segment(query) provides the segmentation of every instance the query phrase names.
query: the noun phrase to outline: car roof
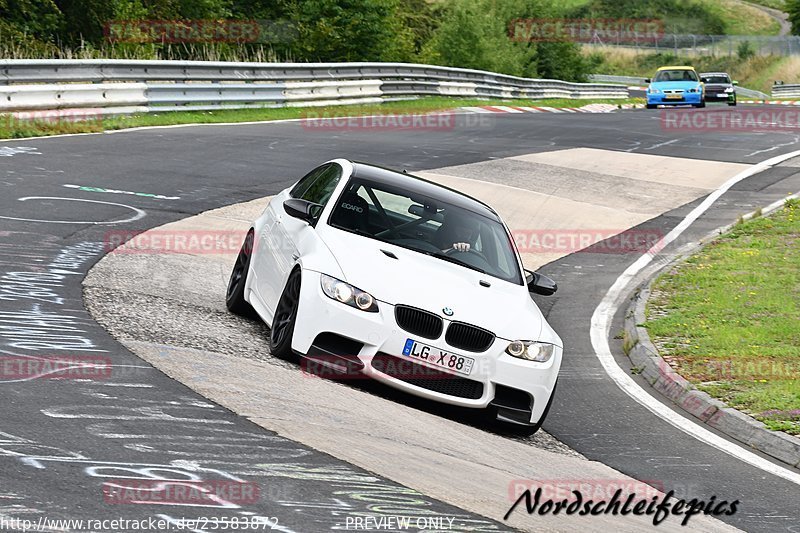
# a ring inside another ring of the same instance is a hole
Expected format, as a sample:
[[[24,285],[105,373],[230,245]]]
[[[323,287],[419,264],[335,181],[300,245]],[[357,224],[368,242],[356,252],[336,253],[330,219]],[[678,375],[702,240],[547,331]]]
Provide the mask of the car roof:
[[[355,161],[350,161],[354,169],[353,174],[354,178],[360,178],[395,187],[412,194],[416,194],[444,202],[497,221],[501,220],[495,210],[483,202],[457,190],[405,172],[401,172],[367,163]]]
[[[730,77],[729,73],[723,72],[706,72],[699,74],[702,76],[726,76]]]
[[[665,66],[657,69],[657,71],[668,70],[695,70],[695,68],[691,66]]]

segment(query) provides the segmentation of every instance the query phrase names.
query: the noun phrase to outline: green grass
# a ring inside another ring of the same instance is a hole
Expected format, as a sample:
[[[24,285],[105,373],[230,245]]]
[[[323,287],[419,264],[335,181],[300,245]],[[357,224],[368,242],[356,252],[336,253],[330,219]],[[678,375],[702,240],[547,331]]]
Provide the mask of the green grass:
[[[777,21],[757,8],[735,0],[695,0],[700,4],[711,14],[720,18],[724,24],[725,34],[734,35],[778,35],[781,26]]]
[[[578,107],[592,103],[643,103],[643,99],[597,99],[589,100],[555,99],[538,100],[484,99],[466,99],[432,97],[415,100],[392,102],[379,104],[313,107],[294,107],[184,112],[179,111],[159,112],[72,122],[68,120],[45,121],[41,120],[18,120],[0,114],[0,139],[9,139],[75,133],[97,132],[135,127],[185,124],[266,121],[285,119],[368,115],[373,114],[413,114],[449,110],[464,106],[503,105],[565,107]]]
[[[711,243],[684,263],[663,274],[654,285],[653,295],[648,305],[646,328],[665,359],[682,375],[701,389],[764,422],[770,428],[800,435],[800,201],[791,201],[778,213],[739,224],[728,234]]]

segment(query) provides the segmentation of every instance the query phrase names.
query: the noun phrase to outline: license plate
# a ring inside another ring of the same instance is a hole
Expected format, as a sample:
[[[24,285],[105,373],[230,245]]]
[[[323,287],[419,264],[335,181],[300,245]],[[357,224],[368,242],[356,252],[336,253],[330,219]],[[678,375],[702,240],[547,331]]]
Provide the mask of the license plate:
[[[728,98],[728,95],[726,94],[718,94],[717,97],[720,98]]]
[[[668,94],[667,96],[666,94],[666,99],[677,100],[683,99],[683,96],[678,94]]]
[[[413,358],[431,365],[464,375],[470,374],[474,364],[474,359],[472,358],[451,353],[416,341],[412,339],[407,339],[403,349],[403,355]]]

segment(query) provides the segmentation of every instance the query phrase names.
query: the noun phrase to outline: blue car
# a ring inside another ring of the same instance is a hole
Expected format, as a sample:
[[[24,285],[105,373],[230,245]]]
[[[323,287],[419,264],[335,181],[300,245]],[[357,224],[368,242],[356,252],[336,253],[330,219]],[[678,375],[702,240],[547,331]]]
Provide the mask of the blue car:
[[[647,101],[646,108],[653,109],[660,105],[690,105],[701,108],[705,106],[705,90],[704,85],[694,68],[690,66],[669,66],[659,68],[654,78],[645,80],[649,85],[646,95]]]

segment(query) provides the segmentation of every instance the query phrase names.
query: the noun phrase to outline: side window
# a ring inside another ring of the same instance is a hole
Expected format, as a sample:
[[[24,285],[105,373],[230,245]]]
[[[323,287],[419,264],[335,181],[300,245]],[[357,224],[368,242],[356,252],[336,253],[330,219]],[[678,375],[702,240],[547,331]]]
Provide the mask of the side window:
[[[307,188],[301,193],[300,198],[321,205],[325,205],[330,198],[340,179],[342,174],[342,168],[337,164],[331,164],[325,168]]]
[[[298,181],[298,182],[292,189],[289,194],[291,198],[301,198],[306,191],[323,172],[331,166],[327,164],[314,169]]]

